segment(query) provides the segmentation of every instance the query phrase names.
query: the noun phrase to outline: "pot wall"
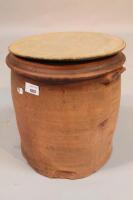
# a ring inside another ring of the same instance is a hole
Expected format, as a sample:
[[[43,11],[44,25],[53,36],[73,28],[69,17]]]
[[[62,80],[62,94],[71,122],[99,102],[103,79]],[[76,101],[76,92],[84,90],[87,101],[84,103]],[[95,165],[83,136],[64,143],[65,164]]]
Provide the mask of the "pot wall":
[[[116,79],[109,83],[105,84],[101,81],[101,78],[97,78],[90,80],[78,81],[59,84],[52,84],[42,81],[33,80],[17,74],[12,70],[11,76],[13,101],[15,109],[17,122],[21,138],[21,142],[22,152],[32,167],[40,173],[49,177],[53,177],[74,179],[84,177],[94,172],[102,166],[106,161],[111,153],[112,147],[112,139],[117,120],[120,98],[120,76]],[[40,89],[38,96],[25,92],[23,94],[19,94],[17,90],[18,87],[24,89],[26,82],[37,85]]]

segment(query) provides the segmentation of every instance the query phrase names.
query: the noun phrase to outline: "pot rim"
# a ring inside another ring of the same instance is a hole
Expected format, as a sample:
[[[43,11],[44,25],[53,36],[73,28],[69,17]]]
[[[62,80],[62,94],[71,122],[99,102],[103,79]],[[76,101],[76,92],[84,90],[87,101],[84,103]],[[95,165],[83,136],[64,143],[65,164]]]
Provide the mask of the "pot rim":
[[[124,54],[122,52],[115,54],[115,55],[102,58],[93,60],[72,61],[54,62],[56,61],[41,60],[41,61],[34,59],[30,59],[19,57],[13,54],[14,53],[9,53],[6,58],[6,62],[9,68],[15,72],[19,74],[30,78],[44,80],[63,80],[90,79],[98,77],[116,70],[118,70],[122,68],[124,63],[126,59]]]

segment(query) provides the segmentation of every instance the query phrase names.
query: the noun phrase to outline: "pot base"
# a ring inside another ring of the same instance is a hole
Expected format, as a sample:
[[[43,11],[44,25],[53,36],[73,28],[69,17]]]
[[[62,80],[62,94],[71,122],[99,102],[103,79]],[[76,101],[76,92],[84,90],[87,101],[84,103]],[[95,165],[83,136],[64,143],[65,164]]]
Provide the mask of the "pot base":
[[[23,147],[21,145],[21,151],[24,157],[27,161],[30,166],[37,172],[42,175],[50,178],[55,178],[66,179],[70,179],[72,180],[77,179],[84,178],[94,173],[98,170],[103,166],[104,166],[109,159],[111,155],[112,151],[112,148],[108,151],[101,161],[100,163],[99,161],[97,166],[94,166],[93,170],[88,169],[88,172],[87,170],[83,172],[74,172],[63,170],[58,170],[47,169],[47,170],[43,168],[44,169],[41,169],[37,166],[35,161],[33,159],[29,158],[29,157],[26,152],[25,152]]]

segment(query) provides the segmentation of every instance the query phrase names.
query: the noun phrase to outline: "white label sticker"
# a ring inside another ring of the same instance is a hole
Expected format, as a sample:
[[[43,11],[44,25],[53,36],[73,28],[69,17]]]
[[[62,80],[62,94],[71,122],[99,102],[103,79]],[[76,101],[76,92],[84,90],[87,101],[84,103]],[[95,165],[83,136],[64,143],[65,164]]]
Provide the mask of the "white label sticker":
[[[23,93],[23,88],[19,88],[18,86],[17,91],[18,93],[22,95]]]
[[[35,95],[39,96],[39,86],[26,82],[25,85],[25,92]]]

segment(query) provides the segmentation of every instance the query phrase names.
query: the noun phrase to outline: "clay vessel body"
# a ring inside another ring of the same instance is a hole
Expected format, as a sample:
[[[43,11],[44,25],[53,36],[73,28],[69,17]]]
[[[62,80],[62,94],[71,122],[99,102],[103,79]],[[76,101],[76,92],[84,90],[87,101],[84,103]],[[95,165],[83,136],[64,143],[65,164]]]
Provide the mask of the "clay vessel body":
[[[97,170],[106,162],[110,155],[112,150],[112,140],[117,120],[120,101],[121,81],[121,74],[124,70],[123,65],[125,59],[124,54],[120,53],[110,57],[90,61],[84,61],[75,63],[71,62],[60,63],[42,62],[20,58],[10,53],[7,57],[7,63],[11,70],[11,84],[12,96],[15,109],[17,123],[21,138],[21,145],[23,154],[29,163],[35,170],[44,175],[50,177],[75,179],[85,177],[91,174]],[[38,86],[39,90],[39,95],[34,95],[25,91],[25,84],[28,83]],[[18,93],[18,88],[23,90],[22,94]]]

